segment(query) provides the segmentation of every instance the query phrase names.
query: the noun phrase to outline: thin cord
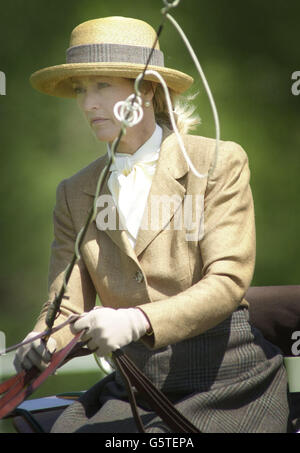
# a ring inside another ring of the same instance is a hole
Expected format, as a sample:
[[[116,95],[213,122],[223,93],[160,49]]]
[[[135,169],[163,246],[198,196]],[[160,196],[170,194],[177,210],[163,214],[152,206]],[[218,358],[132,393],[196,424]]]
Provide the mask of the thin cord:
[[[202,174],[198,172],[192,163],[185,149],[183,141],[178,131],[174,117],[172,103],[170,97],[168,88],[162,76],[156,71],[144,69],[143,73],[136,78],[134,87],[135,89],[135,94],[130,95],[125,101],[118,102],[115,106],[115,114],[118,120],[122,122],[123,127],[132,127],[139,123],[143,117],[142,101],[141,100],[139,86],[145,75],[151,74],[158,78],[164,90],[171,122],[179,144],[186,161],[196,177],[201,178],[207,177],[211,175],[217,164],[220,136],[220,126],[218,112],[208,83],[199,61],[188,39],[179,25],[174,18],[165,12],[165,16],[172,23],[183,40],[191,56],[201,78],[209,99],[213,113],[216,132],[216,140],[215,155],[213,165],[207,174]],[[169,5],[167,1],[164,0],[164,3]],[[174,3],[178,4],[180,0]]]
[[[165,95],[169,112],[171,123],[178,141],[181,150],[191,170],[197,178],[206,178],[209,174],[202,174],[197,171],[190,159],[187,153],[181,136],[178,130],[174,116],[172,108],[172,103],[170,97],[168,88],[165,81],[161,75],[156,71],[150,70],[146,70],[146,74],[153,75],[159,80],[164,90]],[[138,84],[140,80],[138,75],[136,82]]]
[[[213,96],[206,78],[199,61],[188,39],[182,29],[176,21],[170,14],[165,14],[168,19],[174,26],[182,38],[190,54],[199,73],[203,83],[209,99],[213,113],[215,125],[216,133],[216,143],[215,156],[214,163],[212,168],[209,172],[209,176],[214,170],[217,162],[219,145],[220,135],[220,127],[219,118],[216,106],[214,100]]]

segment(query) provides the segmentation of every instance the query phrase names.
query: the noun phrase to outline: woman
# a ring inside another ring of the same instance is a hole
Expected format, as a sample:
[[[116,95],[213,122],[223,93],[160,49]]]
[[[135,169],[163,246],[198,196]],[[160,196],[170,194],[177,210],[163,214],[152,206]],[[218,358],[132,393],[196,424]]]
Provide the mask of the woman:
[[[162,90],[147,75],[141,90],[144,115],[140,124],[127,129],[118,146],[116,158],[97,203],[98,209],[96,220],[89,228],[81,250],[81,257],[73,271],[57,322],[73,313],[83,314],[71,328],[66,328],[51,337],[45,350],[43,343],[34,343],[19,350],[16,357],[16,367],[29,368],[34,364],[42,368],[46,365],[54,349],[59,349],[67,343],[75,332],[87,329],[84,337],[89,347],[101,356],[121,347],[136,364],[174,403],[179,410],[203,432],[286,432],[288,423],[287,382],[280,352],[248,324],[247,302],[244,297],[253,276],[255,257],[255,232],[253,203],[249,181],[248,159],[242,148],[233,142],[221,142],[216,166],[212,172],[215,154],[215,140],[185,134],[193,120],[177,113],[177,120],[189,155],[197,170],[210,177],[198,178],[190,171],[172,130]],[[133,80],[143,69],[156,34],[147,23],[133,19],[113,17],[86,22],[73,29],[70,47],[67,51],[67,64],[44,69],[32,75],[32,83],[35,88],[50,95],[76,97],[97,139],[111,146],[120,131],[120,124],[114,115],[115,104],[126,99],[133,91]],[[108,159],[105,155],[59,185],[54,216],[55,238],[53,243],[49,279],[49,297],[33,330],[44,331],[47,308],[62,285],[64,272],[73,254],[75,241],[93,201],[97,180]],[[82,398],[67,409],[54,425],[53,432],[137,432],[121,377],[116,372],[94,386]],[[173,95],[184,92],[193,82],[187,75],[164,66],[162,53],[157,45],[150,66],[162,75]],[[168,428],[137,394],[140,411],[147,432],[170,432]],[[103,307],[94,309],[96,293],[100,298]],[[159,214],[157,203],[164,213]]]

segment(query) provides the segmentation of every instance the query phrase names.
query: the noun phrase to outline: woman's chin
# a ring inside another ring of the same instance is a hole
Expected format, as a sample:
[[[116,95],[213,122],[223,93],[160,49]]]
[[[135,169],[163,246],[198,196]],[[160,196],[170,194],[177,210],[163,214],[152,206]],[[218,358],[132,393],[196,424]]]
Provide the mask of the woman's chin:
[[[94,129],[93,127],[93,132],[97,140],[104,142],[110,143],[114,141],[118,136],[120,131],[116,131],[113,133],[108,133],[104,131],[98,130],[100,129]]]

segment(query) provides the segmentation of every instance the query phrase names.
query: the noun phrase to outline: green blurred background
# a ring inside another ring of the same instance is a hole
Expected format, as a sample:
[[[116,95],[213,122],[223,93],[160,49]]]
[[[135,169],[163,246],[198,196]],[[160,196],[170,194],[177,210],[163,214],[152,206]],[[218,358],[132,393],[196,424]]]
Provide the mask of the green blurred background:
[[[5,331],[7,344],[21,340],[31,329],[41,306],[47,296],[47,276],[52,234],[52,212],[55,201],[56,186],[62,179],[71,175],[105,152],[105,147],[96,142],[73,100],[66,100],[43,95],[33,90],[28,80],[31,73],[43,67],[64,63],[71,30],[81,22],[99,17],[115,15],[134,17],[148,21],[156,30],[161,21],[162,1],[120,0],[108,1],[90,0],[69,2],[37,0],[12,0],[1,7],[0,32],[0,70],[6,74],[6,95],[0,97],[1,132],[1,205],[0,228],[1,253],[0,284],[1,301],[0,330]],[[222,139],[235,141],[241,144],[249,156],[252,187],[256,211],[257,241],[257,259],[253,285],[287,285],[299,284],[299,262],[300,248],[298,236],[300,222],[299,199],[300,96],[294,96],[291,91],[293,71],[300,71],[299,28],[300,4],[298,0],[230,0],[181,0],[180,5],[172,13],[184,29],[199,58],[211,87],[219,111]],[[215,132],[212,114],[206,94],[183,44],[170,23],[166,23],[160,42],[165,54],[165,64],[187,72],[195,77],[196,83],[190,93],[199,92],[196,103],[203,122],[194,133],[214,137]],[[82,387],[89,386],[87,378],[80,379]],[[59,391],[67,390],[69,384],[65,381]]]

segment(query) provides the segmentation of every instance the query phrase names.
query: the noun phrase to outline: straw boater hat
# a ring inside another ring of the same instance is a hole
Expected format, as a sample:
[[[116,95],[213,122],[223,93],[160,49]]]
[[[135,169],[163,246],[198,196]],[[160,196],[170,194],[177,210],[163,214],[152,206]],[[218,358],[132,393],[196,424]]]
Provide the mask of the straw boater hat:
[[[76,96],[73,90],[70,78],[76,76],[88,76],[93,75],[135,78],[143,71],[157,34],[150,25],[140,20],[122,17],[107,17],[84,22],[76,27],[71,33],[70,46],[66,52],[66,64],[56,65],[39,70],[31,75],[30,80],[33,87],[43,93],[54,96],[71,98]],[[194,81],[191,76],[179,71],[164,67],[164,59],[158,41],[148,68],[160,73],[168,86],[176,92],[181,93],[188,89]],[[144,80],[158,81],[155,77],[147,75]]]

